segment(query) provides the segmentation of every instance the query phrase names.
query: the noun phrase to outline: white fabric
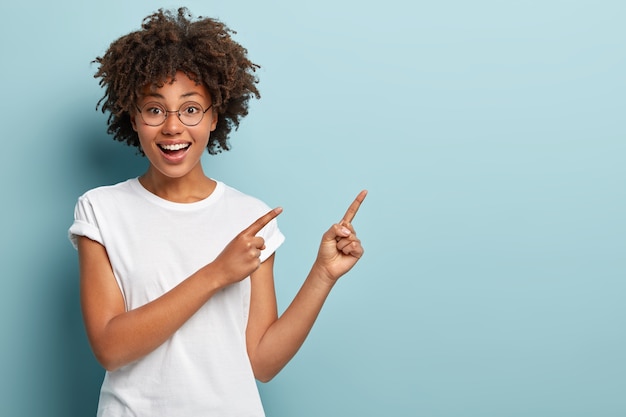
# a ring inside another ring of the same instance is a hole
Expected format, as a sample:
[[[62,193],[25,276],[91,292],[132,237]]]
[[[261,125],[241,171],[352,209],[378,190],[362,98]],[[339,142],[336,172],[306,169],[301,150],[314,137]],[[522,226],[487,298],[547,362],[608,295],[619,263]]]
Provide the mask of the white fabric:
[[[75,220],[69,230],[70,239],[75,246],[77,235],[83,235],[105,246],[117,281],[124,296],[127,310],[134,309],[160,296],[215,258],[232,238],[270,209],[265,204],[220,182],[208,198],[197,203],[181,204],[162,199],[144,189],[136,178],[115,185],[92,189],[79,198],[75,211]],[[256,384],[246,350],[245,338],[250,296],[250,278],[225,288],[215,295],[165,343],[147,356],[118,370],[106,373],[100,396],[98,416],[105,417],[197,417],[219,416],[256,417],[264,415]],[[260,259],[265,260],[282,244],[284,237],[274,220],[259,233],[265,240],[266,247]]]

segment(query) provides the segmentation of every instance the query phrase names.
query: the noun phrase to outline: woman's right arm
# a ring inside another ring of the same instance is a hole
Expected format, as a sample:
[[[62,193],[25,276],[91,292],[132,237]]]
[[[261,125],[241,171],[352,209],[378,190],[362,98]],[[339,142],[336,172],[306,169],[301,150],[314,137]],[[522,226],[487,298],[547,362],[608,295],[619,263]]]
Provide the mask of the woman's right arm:
[[[220,285],[211,272],[210,265],[198,271],[173,289],[146,305],[130,311],[126,311],[124,299],[113,273],[106,250],[100,243],[81,236],[78,240],[78,247],[80,270],[80,296],[83,318],[89,342],[97,359],[105,369],[111,371],[143,357],[158,347],[170,337],[219,289]]]
[[[261,251],[264,247],[264,240],[256,235],[262,228],[280,213],[283,209],[274,209],[261,217],[232,240],[214,261],[208,264],[184,280],[178,285],[158,298],[136,309],[126,311],[124,299],[113,273],[105,247],[99,243],[83,236],[78,237],[78,247],[80,271],[80,296],[83,318],[89,342],[97,359],[105,369],[111,371],[141,358],[154,350],[167,340],[221,288],[244,279],[259,268]]]

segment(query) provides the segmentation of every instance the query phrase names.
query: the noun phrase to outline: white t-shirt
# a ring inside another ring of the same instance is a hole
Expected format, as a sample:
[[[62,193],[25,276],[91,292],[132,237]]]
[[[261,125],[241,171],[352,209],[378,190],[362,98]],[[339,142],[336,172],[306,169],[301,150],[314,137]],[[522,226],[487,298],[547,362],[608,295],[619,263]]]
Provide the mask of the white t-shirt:
[[[70,239],[76,246],[76,235],[82,235],[101,243],[106,249],[117,281],[124,297],[127,310],[135,309],[162,295],[202,267],[215,259],[232,239],[270,209],[267,205],[220,182],[208,199],[189,204],[175,203],[162,199],[146,190],[136,178],[111,186],[100,187],[89,191],[79,198],[75,211],[75,220],[69,230]],[[106,373],[100,396],[97,416],[126,417],[229,417],[252,417],[265,416],[247,353],[245,336],[250,300],[250,277],[219,291],[167,341],[148,355],[115,371]],[[261,261],[266,259],[283,243],[284,239],[275,219],[258,234],[265,239],[266,249],[262,252]]]

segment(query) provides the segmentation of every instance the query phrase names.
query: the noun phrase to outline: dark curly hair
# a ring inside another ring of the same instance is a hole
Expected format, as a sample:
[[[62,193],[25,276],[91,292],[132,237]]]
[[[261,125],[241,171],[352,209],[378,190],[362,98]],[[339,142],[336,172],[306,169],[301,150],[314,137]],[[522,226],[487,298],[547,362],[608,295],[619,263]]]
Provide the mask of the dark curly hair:
[[[132,128],[130,115],[141,92],[145,87],[160,88],[180,70],[196,83],[205,85],[211,96],[213,107],[218,112],[218,122],[216,128],[211,134],[207,148],[211,155],[230,149],[227,140],[232,129],[237,129],[242,118],[248,114],[248,103],[251,97],[261,98],[257,88],[258,80],[254,73],[260,67],[249,60],[246,49],[232,39],[230,35],[237,33],[216,19],[199,17],[195,21],[186,8],[179,8],[177,12],[160,10],[144,19],[140,30],[125,35],[112,43],[104,55],[93,60],[100,66],[93,78],[101,78],[99,84],[105,88],[105,93],[96,106],[104,112],[109,111],[108,133],[113,135],[114,139],[136,147],[143,155],[137,134]]]

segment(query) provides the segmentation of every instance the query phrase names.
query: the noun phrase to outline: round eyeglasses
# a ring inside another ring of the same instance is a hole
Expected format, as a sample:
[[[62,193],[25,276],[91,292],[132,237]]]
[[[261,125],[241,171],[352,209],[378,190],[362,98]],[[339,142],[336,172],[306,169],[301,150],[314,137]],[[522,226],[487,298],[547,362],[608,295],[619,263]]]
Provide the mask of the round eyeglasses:
[[[171,113],[176,113],[180,121],[187,126],[194,126],[199,124],[202,120],[204,115],[212,106],[212,103],[205,111],[200,103],[192,102],[186,102],[181,105],[178,110],[171,111],[167,110],[164,106],[156,102],[147,102],[142,108],[137,107],[138,110],[144,123],[150,126],[160,126],[165,122],[170,112]]]

